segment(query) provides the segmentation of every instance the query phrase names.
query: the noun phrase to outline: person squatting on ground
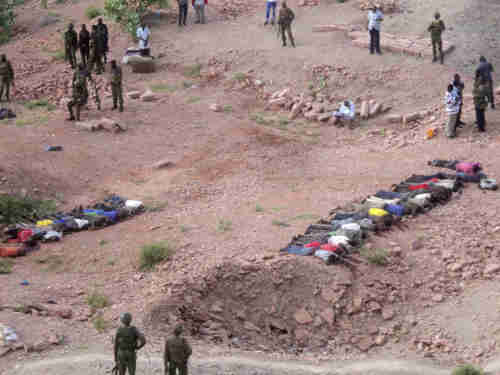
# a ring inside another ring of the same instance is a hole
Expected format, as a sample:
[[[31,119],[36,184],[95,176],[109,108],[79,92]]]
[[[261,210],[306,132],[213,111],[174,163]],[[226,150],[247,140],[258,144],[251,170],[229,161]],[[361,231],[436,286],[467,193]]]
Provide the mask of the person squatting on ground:
[[[89,63],[90,45],[90,34],[88,30],[87,29],[85,24],[82,24],[78,40],[82,63],[86,65]]]
[[[80,63],[75,71],[73,75],[72,86],[72,99],[68,102],[67,106],[70,116],[67,120],[70,121],[80,121],[80,116],[81,108],[87,103],[89,92],[88,94],[87,75],[86,70],[84,65]],[[76,118],[72,107],[76,107]]]
[[[456,127],[461,127],[466,124],[465,123],[461,121],[461,117],[463,104],[463,93],[465,86],[459,74],[455,74],[452,83],[455,94],[457,97],[459,101],[459,110],[457,116],[457,122]]]
[[[486,84],[488,89],[488,98],[492,109],[495,109],[495,105],[493,85],[492,74],[494,71],[492,64],[488,62],[484,56],[480,56],[480,62],[476,70],[476,75],[478,74],[482,77]]]
[[[12,66],[10,62],[4,53],[0,57],[0,101],[2,101],[3,94],[5,93],[7,101],[10,101],[10,86],[14,84],[14,72]]]
[[[196,19],[195,23],[198,23],[205,24],[206,21],[205,16],[205,7],[208,3],[207,0],[192,0],[192,5],[195,10],[196,15]]]
[[[164,357],[164,373],[170,375],[176,375],[177,371],[179,375],[188,375],[188,360],[192,353],[191,347],[184,337],[181,337],[183,329],[181,325],[177,325],[174,330],[174,336],[169,337],[165,342]]]
[[[459,110],[459,104],[457,96],[454,90],[453,85],[449,84],[445,96],[445,101],[446,111],[448,115],[448,121],[445,132],[447,137],[452,138],[456,137],[456,130],[457,118]]]
[[[178,22],[178,26],[186,26],[186,22],[188,11],[188,0],[177,0],[179,11]]]
[[[149,48],[149,41],[151,33],[147,25],[143,22],[142,22],[140,26],[138,28],[136,32],[136,36],[139,42],[139,49],[144,49]]]
[[[380,11],[379,6],[375,4],[370,10],[368,14],[368,28],[370,36],[370,53],[372,54],[376,52],[377,54],[381,54],[380,45],[380,33],[381,23],[383,20],[383,13]]]
[[[72,69],[75,69],[77,65],[76,55],[76,51],[78,47],[78,36],[74,28],[74,26],[71,22],[68,26],[68,30],[66,31],[64,36],[65,46],[65,60],[70,63]]]
[[[279,12],[278,21],[279,28],[280,28],[283,46],[287,45],[286,33],[290,40],[292,46],[295,47],[295,43],[293,37],[291,25],[295,17],[294,13],[287,5],[286,1],[283,1]]]
[[[103,19],[99,17],[97,25],[97,29],[99,37],[101,40],[100,44],[102,49],[102,53],[104,65],[107,64],[107,52],[109,52],[109,37],[107,25],[103,23]]]
[[[482,76],[476,72],[476,79],[474,84],[473,93],[472,91],[474,103],[476,116],[476,121],[479,132],[484,132],[486,131],[485,127],[486,123],[485,118],[485,112],[487,108],[488,104],[489,96],[489,89],[487,80]]]
[[[102,43],[103,39],[100,37],[97,25],[93,25],[90,37],[90,55],[89,72],[93,71],[95,66],[96,74],[100,74],[104,71],[103,60],[102,61],[103,55],[103,51],[104,47]]]
[[[265,25],[266,25],[270,22],[269,21],[270,14],[272,10],[272,13],[271,24],[274,25],[275,21],[276,12],[277,0],[267,0],[266,3],[266,20],[264,24]]]
[[[122,81],[122,68],[117,65],[115,60],[110,61],[111,68],[111,72],[110,85],[112,90],[113,106],[113,110],[117,110],[117,104],[119,104],[119,111],[123,113],[123,104]]]
[[[128,369],[128,375],[135,375],[136,367],[136,352],[146,345],[146,340],[144,336],[135,326],[131,326],[132,317],[130,313],[125,313],[121,315],[120,319],[123,325],[118,328],[114,342],[114,356],[119,375],[124,375]]]
[[[428,28],[429,33],[430,32],[433,51],[433,62],[437,61],[437,50],[439,51],[440,61],[442,65],[444,62],[444,58],[442,48],[442,34],[445,30],[445,26],[444,22],[440,18],[440,13],[436,11],[435,15],[435,19],[433,20]]]
[[[333,112],[332,115],[335,118],[334,123],[340,122],[342,123],[345,121],[351,123],[354,121],[355,117],[355,106],[353,102],[348,100],[347,100],[342,103],[338,110]]]

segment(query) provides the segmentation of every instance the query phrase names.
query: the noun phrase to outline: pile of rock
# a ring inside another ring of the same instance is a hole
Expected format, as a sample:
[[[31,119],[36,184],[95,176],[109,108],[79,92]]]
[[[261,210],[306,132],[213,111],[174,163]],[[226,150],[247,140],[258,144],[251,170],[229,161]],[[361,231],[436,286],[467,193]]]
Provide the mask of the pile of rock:
[[[318,6],[320,4],[319,0],[301,0],[298,5],[301,7],[310,6]]]
[[[388,14],[396,12],[400,9],[398,0],[358,0],[360,10],[369,10],[375,4],[377,4],[382,11],[384,13]]]

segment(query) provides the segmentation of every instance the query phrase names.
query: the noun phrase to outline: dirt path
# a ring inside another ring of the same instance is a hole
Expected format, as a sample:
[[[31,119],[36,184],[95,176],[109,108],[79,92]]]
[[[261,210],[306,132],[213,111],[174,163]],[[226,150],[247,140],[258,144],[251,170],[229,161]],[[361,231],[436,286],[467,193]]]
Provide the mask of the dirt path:
[[[336,374],[340,375],[347,374],[412,374],[442,375],[449,374],[451,370],[447,369],[434,367],[423,361],[377,360],[348,362],[344,363],[331,363],[313,364],[295,361],[276,361],[246,357],[232,356],[228,357],[194,358],[190,363],[190,373],[197,374],[271,375],[290,374]],[[114,366],[110,356],[90,353],[43,360],[26,363],[6,372],[5,375],[35,375],[42,374],[61,375],[71,373],[75,375],[88,375],[108,372]],[[162,372],[163,367],[162,359],[156,356],[147,358],[143,356],[139,360],[137,375]],[[500,368],[500,362],[496,362],[489,366],[490,371]]]

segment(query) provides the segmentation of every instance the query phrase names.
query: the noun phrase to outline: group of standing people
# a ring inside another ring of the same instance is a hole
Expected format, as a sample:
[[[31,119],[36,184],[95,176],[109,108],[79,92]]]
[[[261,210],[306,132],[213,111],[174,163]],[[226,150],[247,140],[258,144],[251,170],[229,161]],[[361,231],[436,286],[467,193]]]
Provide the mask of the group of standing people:
[[[97,24],[93,25],[90,34],[85,24],[82,24],[79,34],[74,30],[74,25],[70,23],[64,37],[65,45],[65,57],[75,71],[73,75],[72,84],[72,97],[67,106],[70,116],[67,121],[80,121],[80,116],[81,108],[86,105],[89,97],[89,93],[88,82],[93,83],[94,97],[98,110],[101,110],[101,103],[96,82],[92,77],[92,73],[101,74],[105,71],[105,66],[107,63],[107,54],[109,51],[109,38],[107,26],[103,23],[102,18],[99,18]],[[113,110],[117,109],[119,103],[119,110],[123,112],[122,75],[122,71],[114,59],[110,62],[111,68],[109,84],[112,90],[113,104]],[[80,51],[81,60],[78,64],[76,50]]]
[[[205,8],[209,2],[206,0],[192,0],[191,2],[195,12],[196,16],[195,24],[206,24],[205,12]],[[186,26],[186,23],[188,11],[188,4],[189,0],[177,0],[179,10],[178,23],[179,26]]]
[[[72,23],[69,24],[68,29],[65,33],[65,58],[70,64],[73,70],[77,67],[77,59],[76,51],[80,50],[81,62],[88,67],[89,71],[93,71],[96,67],[96,74],[101,74],[104,70],[104,65],[107,64],[107,54],[109,51],[109,38],[107,26],[103,23],[102,18],[98,18],[98,23],[92,26],[91,32],[88,31],[86,25],[82,24],[80,32],[77,34]]]
[[[486,132],[486,127],[485,112],[489,103],[493,110],[495,106],[492,74],[494,71],[492,64],[488,62],[484,56],[480,56],[479,64],[475,72],[475,76],[474,85],[472,93],[473,97],[477,127],[479,132]],[[450,138],[456,137],[456,128],[465,125],[461,118],[463,103],[463,93],[465,86],[458,74],[455,74],[453,81],[448,85],[445,97],[446,112],[448,113],[448,122],[446,128],[446,135]]]

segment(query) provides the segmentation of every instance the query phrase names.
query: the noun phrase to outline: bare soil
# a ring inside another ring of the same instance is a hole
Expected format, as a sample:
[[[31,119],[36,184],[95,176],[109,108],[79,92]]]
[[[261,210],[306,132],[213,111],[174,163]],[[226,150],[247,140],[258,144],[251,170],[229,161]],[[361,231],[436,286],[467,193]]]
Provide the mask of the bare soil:
[[[370,239],[369,246],[392,251],[388,267],[365,264],[352,271],[342,265],[327,266],[314,259],[280,255],[278,250],[318,218],[327,216],[331,209],[401,181],[413,173],[424,174],[436,172],[425,163],[433,158],[481,161],[488,176],[500,176],[498,112],[487,111],[487,134],[476,133],[472,111],[463,114],[467,125],[453,141],[442,135],[424,141],[425,124],[395,125],[377,117],[352,130],[299,120],[287,122],[288,114],[267,110],[263,96],[288,86],[297,93],[306,92],[312,81],[312,66],[327,64],[340,68],[325,91],[339,98],[383,99],[397,114],[434,108],[438,123],[444,122],[441,105],[445,86],[457,70],[465,77],[468,94],[472,86],[470,76],[478,55],[483,53],[494,63],[498,11],[494,1],[402,1],[403,12],[388,16],[383,26],[391,33],[423,36],[434,11],[440,9],[456,48],[443,66],[412,57],[389,54],[373,56],[358,48],[342,33],[312,33],[312,25],[335,23],[362,25],[367,16],[351,3],[326,2],[317,7],[300,8],[290,2],[297,15],[295,25],[297,48],[281,48],[275,29],[264,27],[261,3],[252,3],[238,18],[228,18],[219,4],[208,8],[208,24],[177,28],[170,13],[153,24],[153,53],[159,57],[157,73],[137,75],[125,68],[125,91],[155,89],[159,100],[149,103],[126,99],[124,114],[111,112],[110,98],[105,96],[102,114],[91,108],[83,114],[84,119],[111,117],[129,126],[126,133],[84,132],[65,120],[65,110],[28,110],[21,99],[46,98],[58,106],[60,97],[67,94],[71,70],[52,55],[60,46],[60,34],[68,20],[88,23],[83,14],[90,2],[82,0],[75,4],[50,5],[59,22],[44,26],[40,20],[48,14],[29,1],[18,19],[21,31],[4,49],[18,73],[18,100],[12,105],[19,119],[1,122],[0,167],[3,191],[23,192],[57,200],[62,209],[84,204],[113,193],[146,202],[149,212],[104,230],[76,233],[16,261],[11,274],[1,275],[0,304],[14,306],[34,302],[56,301],[56,308],[70,307],[74,314],[71,319],[0,310],[0,322],[16,328],[23,343],[37,343],[55,334],[63,336],[65,342],[39,354],[17,351],[0,358],[0,368],[10,370],[22,362],[85,353],[111,353],[111,339],[121,311],[133,312],[135,325],[146,331],[152,352],[159,353],[163,339],[176,321],[182,320],[195,347],[195,357],[254,353],[255,357],[320,361],[383,358],[423,359],[450,366],[460,360],[484,363],[497,355],[497,334],[500,324],[495,314],[499,278],[483,273],[486,266],[500,262],[496,193],[469,186],[448,204],[409,221],[409,229]],[[165,239],[176,249],[172,259],[150,273],[140,273],[137,269],[140,246]],[[111,24],[112,57],[119,59],[131,40]],[[108,297],[111,305],[93,314],[85,299],[94,291]],[[264,82],[264,88],[246,87],[238,80],[242,74]],[[167,157],[175,166],[157,171],[151,165]],[[102,333],[93,327],[97,316],[107,324]],[[63,152],[45,152],[45,145],[63,145]],[[226,110],[213,113],[208,106],[218,102]],[[82,374],[95,370],[96,362],[91,358]],[[25,369],[20,374],[47,371]],[[217,71],[217,79],[209,79],[211,71]]]

